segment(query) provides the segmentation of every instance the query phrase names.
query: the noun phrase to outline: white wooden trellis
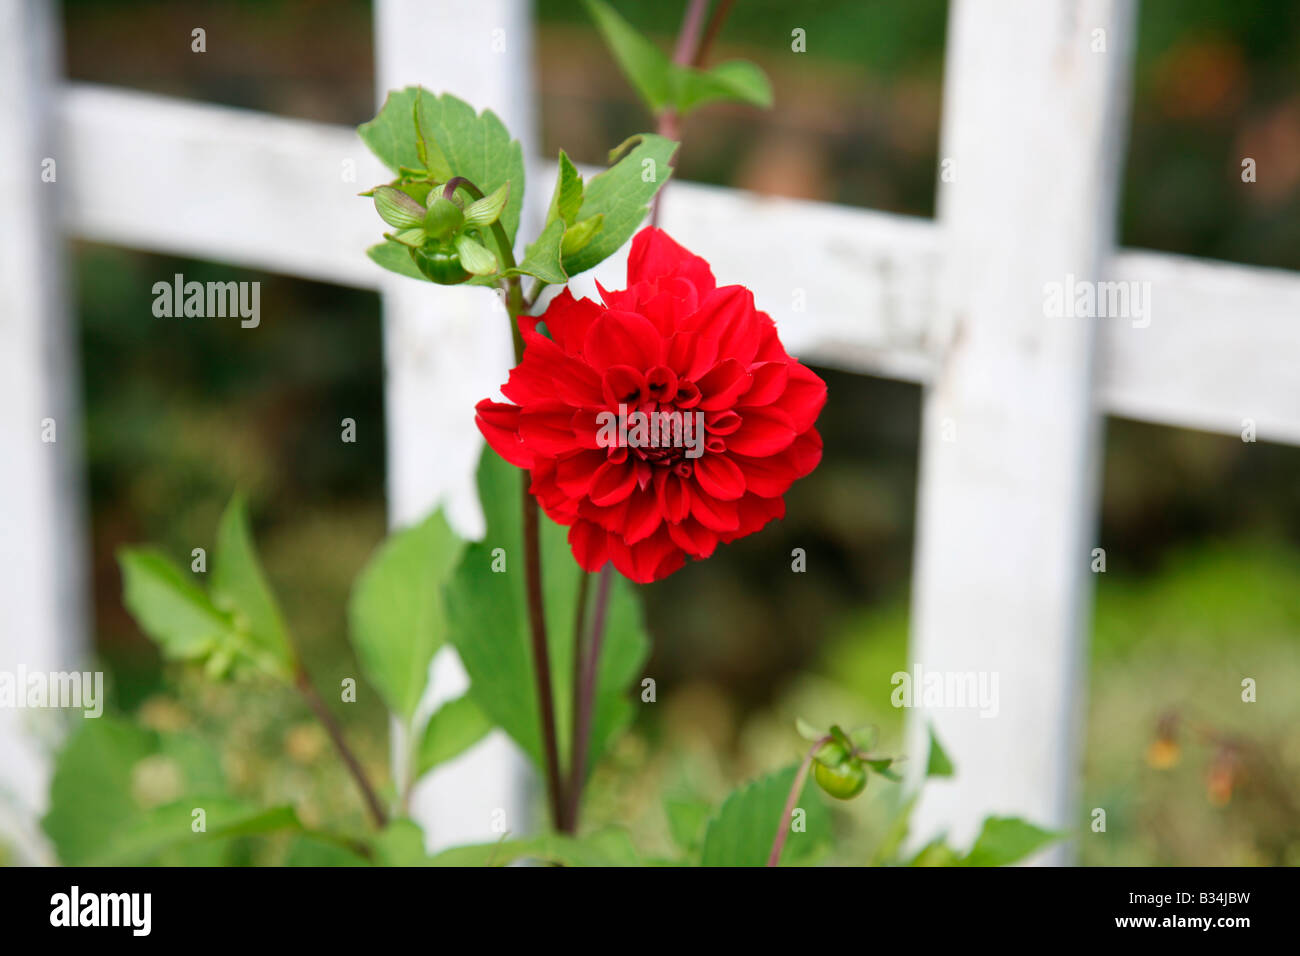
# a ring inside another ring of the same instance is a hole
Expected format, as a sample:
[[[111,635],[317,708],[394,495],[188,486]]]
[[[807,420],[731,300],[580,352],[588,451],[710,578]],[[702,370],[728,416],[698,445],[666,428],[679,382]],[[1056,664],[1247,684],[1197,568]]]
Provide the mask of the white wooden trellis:
[[[1113,230],[1134,29],[1131,0],[954,0],[950,18],[941,156],[955,161],[956,181],[940,183],[938,220],[930,221],[676,182],[666,194],[662,225],[713,263],[721,282],[745,282],[777,320],[790,351],[811,362],[925,385],[912,659],[928,669],[999,672],[1001,715],[989,721],[957,710],[931,713],[961,775],[928,790],[917,819],[922,835],[946,826],[963,841],[986,813],[1018,813],[1049,826],[1077,826],[1078,740],[1100,415],[1108,413],[1233,435],[1251,418],[1261,439],[1300,444],[1300,274],[1114,248]],[[372,210],[354,193],[386,177],[349,129],[59,80],[52,10],[43,0],[0,0],[0,321],[0,423],[5,481],[0,542],[0,668],[60,669],[86,648],[85,531],[78,480],[76,394],[59,233],[380,290],[384,309],[390,518],[401,525],[443,500],[465,532],[480,526],[471,477],[480,442],[466,409],[499,386],[510,355],[500,306],[479,291],[433,289],[380,272],[360,254],[377,234]],[[547,200],[554,167],[537,159],[528,0],[375,0],[378,92],[417,82],[496,110],[526,147],[533,217]],[[416,792],[415,811],[438,846],[488,837],[494,808],[522,827],[524,767],[506,741],[496,737],[436,773]],[[0,712],[0,808],[26,807],[26,816],[0,813],[0,826],[36,859],[35,823],[47,785],[48,762],[12,713]],[[1150,282],[1152,322],[1045,318],[1042,285],[1066,276]],[[464,678],[452,656],[435,661],[434,698],[456,692]],[[595,271],[608,286],[621,282],[622,256]],[[56,418],[59,442],[42,443],[40,422]],[[41,182],[41,159],[57,160],[57,182]],[[922,719],[913,720],[909,751],[921,752]]]

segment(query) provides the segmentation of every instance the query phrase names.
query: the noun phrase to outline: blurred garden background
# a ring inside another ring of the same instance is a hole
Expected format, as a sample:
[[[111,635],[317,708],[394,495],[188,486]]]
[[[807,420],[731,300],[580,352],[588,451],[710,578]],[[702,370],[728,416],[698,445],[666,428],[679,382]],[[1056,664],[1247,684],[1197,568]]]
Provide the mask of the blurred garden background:
[[[345,603],[352,579],[385,534],[381,327],[375,294],[83,243],[74,254],[93,530],[96,641],[117,710],[154,729],[189,728],[208,741],[233,792],[297,805],[306,824],[363,810],[326,740],[299,699],[263,686],[213,686],[165,665],[122,607],[117,547],[154,541],[179,560],[211,542],[221,509],[237,487],[248,494],[267,571],[321,685],[358,674],[345,638]],[[1107,833],[1092,834],[1080,813],[1079,859],[1086,864],[1300,864],[1300,449],[1109,419],[1099,542],[1107,550],[1107,573],[1096,577],[1083,808],[1107,807]],[[881,724],[885,750],[901,747],[902,712],[889,707],[890,674],[905,668],[921,392],[914,386],[823,370],[832,396],[820,424],[827,445],[824,465],[789,494],[786,520],[644,591],[655,650],[647,669],[660,695],[594,778],[587,821],[629,823],[641,841],[665,843],[743,779],[797,757],[793,719]],[[679,174],[687,179],[928,217],[934,210],[947,4],[939,0],[739,0],[715,53],[757,61],[771,76],[777,101],[771,112],[712,106],[686,122]],[[1300,5],[1254,0],[1142,0],[1122,211],[1121,244],[1300,270]],[[65,62],[70,77],[353,126],[375,112],[369,4],[292,0],[176,4],[159,0],[64,0]],[[538,79],[544,149],[598,164],[607,146],[651,124],[575,0],[537,0]],[[188,279],[261,280],[263,322],[255,335],[232,323],[159,321],[151,314],[152,284],[182,271]],[[385,775],[387,728],[381,705],[365,692],[345,717],[375,777]],[[842,813],[837,862],[866,862],[878,825],[868,799]],[[670,46],[682,5],[614,1],[624,16]],[[1249,187],[1240,182],[1240,157],[1251,155],[1264,173]],[[1239,679],[1257,678],[1258,703],[1240,704]],[[791,548],[807,549],[808,574],[789,573]],[[790,55],[790,29],[807,30],[807,54]],[[337,440],[342,417],[358,421],[356,444]],[[207,29],[207,54],[189,52],[192,27]],[[671,814],[652,796],[666,786],[674,794]]]

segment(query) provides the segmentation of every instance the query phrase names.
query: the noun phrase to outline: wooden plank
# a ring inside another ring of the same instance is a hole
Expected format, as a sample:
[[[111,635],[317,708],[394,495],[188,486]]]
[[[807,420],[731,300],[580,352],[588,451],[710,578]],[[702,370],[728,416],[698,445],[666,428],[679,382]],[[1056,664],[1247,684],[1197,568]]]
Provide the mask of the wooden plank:
[[[55,210],[66,185],[65,153],[56,145],[51,117],[59,55],[56,27],[48,4],[15,0],[0,0],[0,189],[0,235],[5,239],[0,263],[0,444],[3,451],[3,505],[0,509],[0,602],[6,620],[0,630],[0,671],[54,672],[81,668],[86,648],[87,568],[77,389],[78,376],[64,297],[65,275]],[[38,822],[46,806],[49,768],[47,747],[57,727],[54,711],[0,708],[0,827],[22,858],[32,863],[50,861]],[[43,160],[54,159],[54,181],[42,181]],[[53,442],[42,441],[46,418],[53,421]]]
[[[925,393],[911,660],[932,675],[981,675],[997,688],[995,707],[923,706],[911,712],[908,753],[924,754],[926,724],[933,724],[956,764],[957,777],[927,784],[914,819],[918,841],[946,829],[957,844],[967,844],[987,814],[1013,814],[1050,827],[1074,826],[1083,657],[1098,454],[1091,380],[1096,320],[1047,317],[1044,286],[1068,275],[1097,279],[1112,238],[1132,35],[1132,6],[1124,0],[955,0],[950,15],[941,157],[956,159],[957,181],[941,185],[939,208],[946,268],[934,332],[940,345],[936,376]],[[1091,51],[1094,29],[1105,30],[1106,53]]]
[[[453,525],[466,534],[481,534],[482,524],[473,477],[482,442],[472,420],[475,402],[497,392],[512,364],[508,322],[501,301],[483,289],[436,287],[385,274],[380,285],[383,294],[390,522],[398,526],[420,518],[439,502],[447,504]],[[432,4],[417,0],[376,0],[375,15],[378,102],[389,89],[419,84],[437,92],[451,92],[479,109],[492,108],[523,145],[525,157],[535,156],[535,108],[531,80],[531,5],[523,0],[453,0]],[[507,827],[516,834],[530,827],[524,760],[503,733],[497,730],[486,741],[425,777],[412,795],[412,816],[423,825],[430,848],[500,838],[492,828],[494,811],[503,810]],[[465,671],[449,647],[435,659],[426,710],[464,691]],[[521,233],[536,229],[536,209],[550,197],[531,167],[528,171],[530,210],[526,209]],[[406,748],[398,736],[393,750],[399,761]]]

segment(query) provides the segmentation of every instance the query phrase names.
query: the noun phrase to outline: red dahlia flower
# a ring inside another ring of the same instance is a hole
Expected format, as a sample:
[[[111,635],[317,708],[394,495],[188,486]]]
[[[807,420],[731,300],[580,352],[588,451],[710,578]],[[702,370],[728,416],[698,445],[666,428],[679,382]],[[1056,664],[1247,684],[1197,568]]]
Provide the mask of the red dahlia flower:
[[[476,422],[490,445],[510,463],[531,471],[531,491],[554,522],[570,527],[568,539],[579,565],[592,572],[611,560],[622,574],[642,584],[661,579],[683,566],[686,557],[707,558],[718,545],[751,534],[784,513],[783,493],[820,462],[822,441],[813,425],[826,400],[825,382],[785,352],[770,316],[755,309],[751,291],[739,285],[718,288],[708,264],[655,228],[645,228],[632,240],[626,292],[600,291],[604,304],[574,297],[566,288],[540,317],[520,317],[525,353],[501,391],[514,405],[485,400],[478,404]],[[550,339],[536,330],[543,321]]]

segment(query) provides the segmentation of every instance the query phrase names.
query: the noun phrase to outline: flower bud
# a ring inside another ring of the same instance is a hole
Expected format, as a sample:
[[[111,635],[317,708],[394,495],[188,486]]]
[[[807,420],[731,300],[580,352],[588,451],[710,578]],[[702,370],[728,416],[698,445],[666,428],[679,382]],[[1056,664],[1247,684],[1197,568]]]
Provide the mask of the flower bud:
[[[435,239],[444,240],[448,238],[463,226],[465,219],[463,211],[452,201],[439,195],[431,204],[423,219],[423,225],[426,232]]]

